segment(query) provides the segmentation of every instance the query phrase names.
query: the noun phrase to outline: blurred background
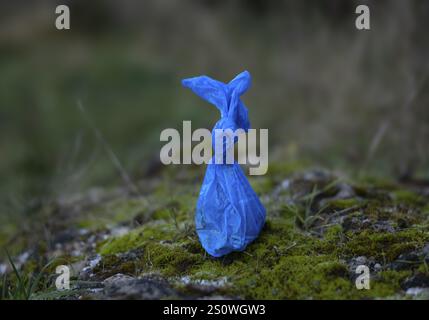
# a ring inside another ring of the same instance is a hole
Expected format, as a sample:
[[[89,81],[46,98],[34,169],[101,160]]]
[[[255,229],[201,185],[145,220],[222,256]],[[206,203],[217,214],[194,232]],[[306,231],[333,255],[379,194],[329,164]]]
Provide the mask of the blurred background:
[[[314,0],[289,1],[267,0],[244,1],[186,0],[61,1],[39,0],[16,1],[0,0],[0,222],[27,211],[44,199],[62,197],[95,187],[108,187],[124,183],[112,159],[112,153],[132,179],[140,180],[157,173],[161,130],[168,127],[181,128],[182,120],[192,120],[193,127],[211,128],[219,116],[217,110],[181,87],[180,79],[205,74],[226,82],[245,69],[253,75],[253,88],[242,98],[249,109],[250,120],[254,128],[268,128],[270,133],[270,162],[305,160],[331,169],[382,174],[398,179],[429,178],[429,80],[429,43],[427,34],[429,23],[429,2],[425,0],[406,1],[400,0],[369,1],[337,0],[322,1]],[[371,11],[371,31],[358,31],[355,27],[355,9],[358,4],[369,4]],[[71,30],[60,31],[55,28],[55,6],[67,3],[71,12]]]

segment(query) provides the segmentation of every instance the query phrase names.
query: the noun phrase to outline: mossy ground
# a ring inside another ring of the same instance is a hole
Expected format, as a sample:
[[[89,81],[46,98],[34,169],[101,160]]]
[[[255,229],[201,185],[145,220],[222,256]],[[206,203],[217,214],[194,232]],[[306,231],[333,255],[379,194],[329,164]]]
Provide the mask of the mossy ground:
[[[101,260],[93,269],[94,276],[98,281],[119,273],[135,276],[157,274],[166,279],[180,292],[190,297],[197,297],[202,294],[192,283],[222,284],[214,286],[211,292],[218,295],[252,299],[362,299],[404,297],[402,285],[405,280],[417,273],[429,274],[425,261],[418,261],[405,268],[397,269],[390,267],[401,255],[420,250],[429,243],[428,198],[415,190],[393,183],[386,185],[363,181],[352,182],[337,178],[328,173],[316,174],[309,170],[299,170],[291,166],[278,166],[269,175],[262,177],[251,177],[251,182],[267,209],[267,220],[259,238],[247,247],[245,251],[233,253],[221,258],[210,257],[201,246],[195,233],[193,219],[201,171],[191,171],[182,176],[166,172],[162,179],[146,190],[144,197],[114,197],[107,201],[91,206],[69,220],[79,228],[83,228],[94,236],[106,231],[106,236],[95,240],[92,251],[82,250],[80,259],[85,259],[89,252],[101,254]],[[371,270],[371,290],[358,290],[355,285],[356,274],[350,261],[363,256],[380,265],[378,270]],[[127,227],[119,236],[108,232],[119,226]],[[344,196],[344,187],[350,194]]]
[[[137,274],[147,272],[158,272],[162,275],[170,278],[187,276],[195,280],[215,280],[227,277],[227,285],[219,290],[224,294],[253,299],[328,299],[373,298],[392,296],[400,290],[400,284],[412,271],[395,271],[389,270],[380,273],[371,290],[358,290],[350,277],[350,271],[343,260],[357,255],[372,256],[386,263],[395,259],[400,253],[421,247],[429,240],[429,234],[421,230],[407,230],[396,235],[381,233],[362,232],[354,236],[343,234],[339,228],[334,227],[326,232],[326,236],[319,239],[296,230],[293,223],[285,221],[282,217],[268,220],[260,237],[243,252],[235,253],[220,259],[211,258],[205,254],[193,232],[181,234],[172,229],[170,235],[165,238],[165,232],[159,224],[159,233],[154,236],[144,236],[146,231],[149,235],[154,235],[154,229],[143,227],[137,231],[113,240],[101,246],[100,251],[106,264],[102,268],[112,274],[117,273]],[[142,248],[142,255],[136,260],[119,264],[115,254],[125,252],[130,249]],[[137,233],[142,236],[136,238]]]

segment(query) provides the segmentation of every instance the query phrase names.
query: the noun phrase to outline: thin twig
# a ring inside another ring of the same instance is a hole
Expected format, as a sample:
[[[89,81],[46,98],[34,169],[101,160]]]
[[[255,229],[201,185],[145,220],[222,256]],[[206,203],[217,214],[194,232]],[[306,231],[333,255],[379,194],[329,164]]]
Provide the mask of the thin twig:
[[[94,124],[80,100],[76,102],[81,113],[88,125],[93,131],[96,137],[102,145],[111,161],[119,173],[122,179],[131,190],[137,194],[142,198],[144,198],[140,191],[136,184],[133,182],[118,158],[112,149],[103,136],[101,132]]]
[[[367,156],[364,162],[361,170],[363,170],[369,163],[378,149],[381,143],[387,132],[387,130],[391,124],[392,120],[392,115],[389,116],[381,122],[374,136],[371,141],[372,141],[369,148]],[[402,106],[403,111],[410,109],[416,99],[420,94],[423,90],[426,82],[429,78],[429,67],[425,72],[420,81],[418,86],[414,87],[414,89],[408,96],[405,102]]]

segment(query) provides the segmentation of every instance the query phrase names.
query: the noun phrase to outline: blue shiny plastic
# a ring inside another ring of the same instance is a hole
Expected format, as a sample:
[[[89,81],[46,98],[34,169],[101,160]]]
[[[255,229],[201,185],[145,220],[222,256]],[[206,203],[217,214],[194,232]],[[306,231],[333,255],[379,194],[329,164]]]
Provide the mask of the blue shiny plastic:
[[[195,220],[196,228],[201,244],[208,253],[216,258],[234,251],[243,251],[248,244],[257,238],[265,222],[265,209],[251,187],[240,166],[237,162],[230,164],[216,164],[214,160],[216,153],[207,168],[197,204]],[[214,144],[214,129],[242,129],[246,131],[250,128],[247,109],[240,99],[241,95],[247,91],[251,83],[251,77],[248,71],[244,71],[227,84],[210,78],[206,76],[201,76],[183,80],[183,85],[205,100],[216,106],[221,111],[221,118],[214,127],[212,132]],[[226,142],[226,148],[230,148],[237,140]]]

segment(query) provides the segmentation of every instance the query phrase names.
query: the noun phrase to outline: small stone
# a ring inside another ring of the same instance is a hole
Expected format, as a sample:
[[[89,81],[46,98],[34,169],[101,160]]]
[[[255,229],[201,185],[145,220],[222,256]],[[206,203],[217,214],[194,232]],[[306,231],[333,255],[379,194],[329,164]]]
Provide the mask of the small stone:
[[[411,295],[415,296],[421,294],[424,290],[424,288],[414,287],[407,289],[406,292],[407,295]]]
[[[355,259],[355,260],[358,265],[362,265],[366,264],[367,260],[368,259],[364,256],[360,256]]]
[[[93,258],[89,260],[89,266],[91,269],[98,265],[98,264],[101,260],[101,256],[97,254],[96,256],[92,257]]]
[[[406,279],[402,285],[403,289],[407,289],[415,287],[429,287],[429,277],[426,275],[422,273],[418,273]]]
[[[284,191],[285,190],[289,189],[291,183],[289,179],[285,179],[285,180],[281,182],[281,187]]]
[[[165,281],[160,279],[144,278],[136,278],[122,274],[117,274],[110,277],[103,281],[104,287],[103,293],[101,297],[97,296],[97,298],[122,299],[162,299],[174,297],[178,297],[180,295]]]
[[[428,256],[429,254],[429,244],[426,244],[424,248],[422,250],[422,254],[426,256]]]
[[[5,272],[6,274],[7,269],[7,265],[5,264],[0,264],[0,275],[4,274]]]
[[[355,197],[356,195],[353,188],[349,185],[345,183],[342,183],[338,184],[339,191],[335,197],[333,198],[336,199],[349,199]]]
[[[107,278],[103,281],[104,286],[105,285],[114,285],[112,284],[120,285],[126,283],[135,279],[133,277],[119,273]]]

